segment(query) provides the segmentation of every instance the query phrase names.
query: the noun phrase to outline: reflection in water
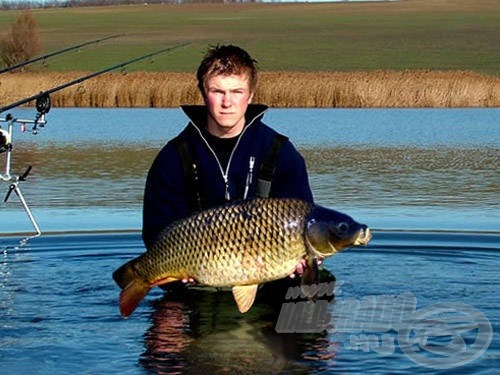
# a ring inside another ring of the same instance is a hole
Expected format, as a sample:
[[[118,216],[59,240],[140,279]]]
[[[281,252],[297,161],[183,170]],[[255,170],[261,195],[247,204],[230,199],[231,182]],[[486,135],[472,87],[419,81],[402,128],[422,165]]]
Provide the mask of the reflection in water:
[[[13,160],[14,172],[18,173],[28,165],[32,165],[33,169],[27,183],[23,184],[23,191],[27,198],[34,206],[49,207],[126,207],[131,204],[142,205],[142,195],[147,171],[158,150],[152,149],[131,148],[121,145],[110,146],[106,147],[98,144],[75,146],[67,145],[38,148],[34,146],[28,148],[20,146]]]
[[[189,345],[192,339],[184,329],[189,323],[189,313],[185,308],[184,304],[178,301],[159,302],[155,304],[155,311],[152,317],[152,326],[149,331],[145,334],[145,340],[146,351],[143,355],[143,365],[147,368],[159,374],[170,372],[171,373],[180,373],[186,366],[186,361],[183,354]]]
[[[427,206],[431,205],[498,208],[498,195],[500,191],[498,176],[499,149],[486,147],[474,149],[439,148],[427,149],[406,147],[396,148],[332,148],[312,147],[301,150],[308,164],[312,189],[317,200],[323,204],[335,206],[349,204],[356,200],[358,205],[369,207],[384,207],[394,205],[417,206]],[[143,189],[147,171],[158,150],[151,148],[126,147],[118,145],[102,147],[98,145],[62,146],[55,145],[49,148],[31,148],[19,147],[14,162],[17,171],[22,170],[28,165],[34,165],[28,183],[23,184],[23,193],[34,206],[57,207],[120,207],[141,206]]]
[[[14,302],[14,291],[9,290],[3,286],[11,283],[12,275],[12,271],[9,265],[9,262],[7,249],[0,247],[0,305],[0,309],[6,316],[10,316],[12,313]]]
[[[282,374],[298,373],[319,374],[433,374],[439,371],[414,362],[401,351],[391,312],[381,304],[364,317],[376,319],[368,333],[353,314],[343,321],[344,332],[330,331],[328,335],[296,335],[285,339],[275,333],[272,326],[278,310],[269,301],[279,303],[283,292],[260,294],[256,305],[245,315],[240,315],[229,293],[191,292],[186,296],[153,292],[132,319],[123,320],[118,311],[118,288],[111,279],[111,273],[126,260],[144,251],[139,233],[88,234],[44,235],[22,248],[16,249],[1,247],[17,243],[13,237],[1,237],[0,248],[4,251],[0,258],[0,370],[2,374],[125,374],[198,373],[209,366],[204,375],[231,373],[258,371],[262,366],[261,361],[271,369],[283,369]],[[415,295],[419,309],[435,304],[462,302],[478,309],[491,321],[494,334],[490,347],[478,358],[464,366],[444,370],[446,374],[491,374],[497,368],[500,355],[498,284],[500,237],[499,232],[486,234],[447,232],[379,231],[367,248],[357,248],[326,260],[323,267],[334,271],[338,281],[335,301],[361,301],[366,297]],[[373,334],[380,339],[391,338],[396,346],[393,354],[390,346],[379,348],[360,339],[365,335]],[[447,336],[441,336],[429,343],[444,351],[449,343],[449,334],[454,332],[438,321]],[[469,349],[473,346],[479,330],[474,329],[465,335],[461,333]],[[426,342],[415,340],[415,347]],[[461,351],[455,359],[468,354]],[[342,321],[336,320],[337,327],[342,327]],[[278,358],[289,358],[286,364]],[[423,350],[418,355],[432,354]]]
[[[186,290],[167,292],[163,299],[155,301],[151,318],[151,326],[145,335],[144,340],[146,349],[139,360],[142,366],[156,374],[188,373],[243,374],[276,374],[284,371],[296,373],[309,373],[311,369],[332,368],[336,345],[328,341],[326,332],[314,334],[277,333],[275,327],[288,285],[279,281],[264,286],[260,289],[256,303],[245,315],[238,312],[231,291],[192,287]]]
[[[327,205],[341,204],[353,202],[363,206],[382,207],[393,205],[412,206],[433,206],[498,208],[498,194],[500,190],[497,168],[500,156],[500,150],[495,148],[465,149],[438,148],[432,149],[407,148],[314,148],[303,151],[310,171],[311,181],[316,199]]]

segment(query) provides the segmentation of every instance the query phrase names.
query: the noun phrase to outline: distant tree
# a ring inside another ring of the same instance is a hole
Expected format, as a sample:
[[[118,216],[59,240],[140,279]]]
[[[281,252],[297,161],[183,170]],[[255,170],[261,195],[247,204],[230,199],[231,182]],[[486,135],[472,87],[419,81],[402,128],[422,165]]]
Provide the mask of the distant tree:
[[[29,10],[25,10],[11,25],[6,37],[0,41],[0,56],[6,66],[18,64],[33,58],[41,51],[41,47],[37,22],[32,14]]]

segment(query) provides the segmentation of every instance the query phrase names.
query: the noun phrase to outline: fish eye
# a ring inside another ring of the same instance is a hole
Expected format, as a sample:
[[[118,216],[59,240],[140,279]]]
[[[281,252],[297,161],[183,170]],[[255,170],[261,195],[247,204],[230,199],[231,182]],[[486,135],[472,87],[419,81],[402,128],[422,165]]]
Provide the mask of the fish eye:
[[[342,222],[337,225],[337,228],[340,233],[341,232],[346,232],[349,228],[349,224],[345,222]]]

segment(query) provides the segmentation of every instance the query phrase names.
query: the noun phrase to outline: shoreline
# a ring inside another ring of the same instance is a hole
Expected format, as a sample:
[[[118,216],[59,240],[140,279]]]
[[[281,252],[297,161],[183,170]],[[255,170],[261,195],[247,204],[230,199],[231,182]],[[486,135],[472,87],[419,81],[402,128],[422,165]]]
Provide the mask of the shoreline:
[[[472,107],[500,107],[500,77],[467,71],[406,70],[402,71],[312,72],[308,73],[296,72],[260,72],[258,88],[253,101],[263,103],[276,108],[449,108]],[[51,94],[52,107],[129,108],[174,108],[184,104],[202,104],[202,98],[198,92],[194,73],[155,72],[135,72],[123,73],[111,72],[89,79]],[[72,81],[89,74],[89,72],[20,72],[0,75],[0,106],[4,106]]]

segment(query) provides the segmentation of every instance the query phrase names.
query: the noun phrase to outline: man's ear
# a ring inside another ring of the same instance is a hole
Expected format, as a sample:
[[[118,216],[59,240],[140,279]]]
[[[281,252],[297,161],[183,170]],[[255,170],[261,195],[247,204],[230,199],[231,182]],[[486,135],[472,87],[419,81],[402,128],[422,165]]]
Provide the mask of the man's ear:
[[[249,105],[251,103],[253,99],[254,93],[252,92],[249,97],[248,102]]]

